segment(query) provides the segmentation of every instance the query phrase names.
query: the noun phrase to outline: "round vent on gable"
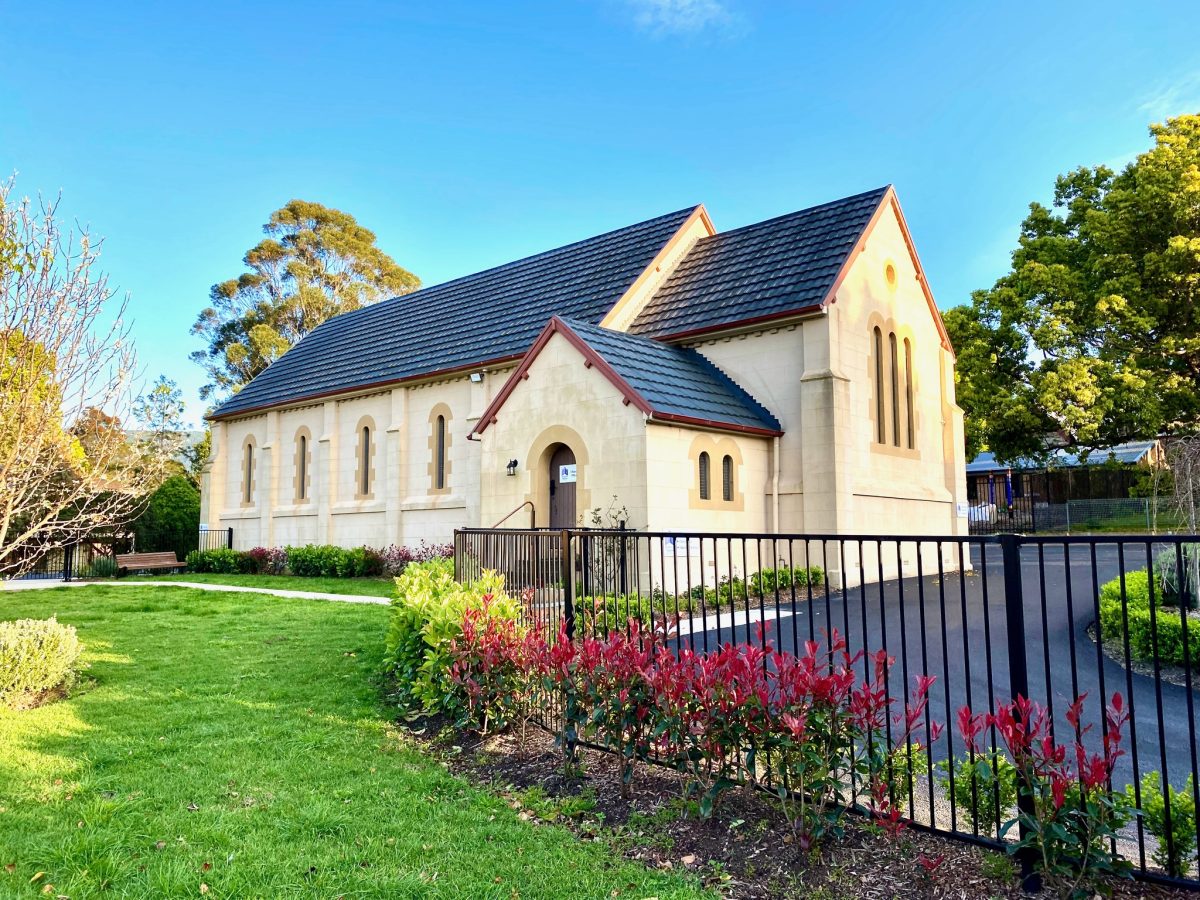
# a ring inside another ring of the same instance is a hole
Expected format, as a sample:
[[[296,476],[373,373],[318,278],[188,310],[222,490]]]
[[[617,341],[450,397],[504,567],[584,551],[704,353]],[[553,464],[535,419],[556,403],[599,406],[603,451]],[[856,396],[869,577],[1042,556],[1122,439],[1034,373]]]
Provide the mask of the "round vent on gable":
[[[898,277],[895,265],[889,261],[885,266],[885,277],[888,288],[895,289]]]

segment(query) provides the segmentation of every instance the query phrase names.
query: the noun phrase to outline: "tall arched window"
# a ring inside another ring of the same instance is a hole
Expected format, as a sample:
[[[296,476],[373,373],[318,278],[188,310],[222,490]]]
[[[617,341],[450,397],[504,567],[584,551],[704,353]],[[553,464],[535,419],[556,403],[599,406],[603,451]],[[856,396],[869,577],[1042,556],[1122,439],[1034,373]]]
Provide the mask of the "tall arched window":
[[[710,458],[708,452],[703,452],[699,455],[698,462],[698,468],[699,490],[701,500],[706,500],[710,499]]]
[[[892,445],[900,447],[900,399],[899,376],[899,358],[896,334],[892,331],[889,335],[890,361],[890,373],[892,436]]]
[[[732,501],[734,496],[733,473],[733,458],[729,455],[725,455],[722,460],[722,499],[727,502]]]
[[[446,420],[444,415],[438,415],[435,422],[435,488],[442,491],[446,486]]]
[[[913,368],[912,351],[912,345],[909,338],[904,338],[905,371],[905,399],[906,421],[906,445],[908,449],[915,449],[915,424]]]
[[[296,500],[303,501],[307,499],[308,440],[306,434],[300,434],[297,440],[296,483]]]
[[[242,505],[250,505],[253,500],[254,478],[254,444],[252,439],[247,439],[244,445],[242,473]]]
[[[873,331],[874,380],[876,435],[876,442],[880,444],[886,443],[886,427],[883,364],[883,340],[882,329],[876,325]]]
[[[361,494],[366,495],[370,493],[371,487],[371,429],[365,425],[361,430],[360,437],[360,459],[359,463],[360,469],[359,490]]]

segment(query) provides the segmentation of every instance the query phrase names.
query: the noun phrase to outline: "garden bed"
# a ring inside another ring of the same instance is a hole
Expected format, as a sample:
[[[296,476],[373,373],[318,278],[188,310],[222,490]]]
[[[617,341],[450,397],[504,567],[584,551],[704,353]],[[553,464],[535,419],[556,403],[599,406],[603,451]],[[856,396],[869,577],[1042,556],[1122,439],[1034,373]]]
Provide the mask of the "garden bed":
[[[908,827],[891,838],[865,820],[852,821],[844,836],[813,852],[800,849],[778,807],[764,793],[744,788],[725,794],[710,819],[702,820],[681,801],[681,779],[674,771],[657,767],[642,767],[630,799],[621,798],[621,778],[616,758],[599,750],[581,749],[584,774],[576,779],[563,775],[562,755],[549,732],[530,725],[522,742],[515,731],[484,737],[454,729],[440,716],[405,722],[399,726],[414,742],[439,755],[453,772],[497,790],[522,818],[536,823],[566,825],[583,841],[603,843],[653,869],[693,872],[724,896],[736,900],[773,900],[785,898],[1023,898],[1015,865],[1002,853]],[[1195,894],[1134,881],[1118,881],[1112,885],[1117,898],[1186,898]]]

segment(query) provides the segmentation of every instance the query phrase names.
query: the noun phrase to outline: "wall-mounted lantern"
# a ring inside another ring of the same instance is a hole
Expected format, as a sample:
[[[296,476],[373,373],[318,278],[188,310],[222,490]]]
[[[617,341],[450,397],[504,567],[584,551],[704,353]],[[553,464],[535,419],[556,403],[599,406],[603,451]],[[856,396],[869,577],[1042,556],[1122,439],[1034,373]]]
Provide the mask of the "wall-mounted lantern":
[[[506,468],[508,476],[516,476],[519,464],[518,460],[512,459],[508,461]]]

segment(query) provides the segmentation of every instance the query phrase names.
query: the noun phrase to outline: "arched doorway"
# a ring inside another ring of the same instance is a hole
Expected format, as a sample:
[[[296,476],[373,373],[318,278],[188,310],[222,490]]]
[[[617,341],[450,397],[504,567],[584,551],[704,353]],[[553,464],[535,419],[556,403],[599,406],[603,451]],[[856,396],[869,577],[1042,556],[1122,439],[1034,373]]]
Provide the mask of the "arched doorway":
[[[551,528],[570,528],[576,526],[576,489],[577,475],[575,454],[566,444],[558,444],[550,455],[549,468],[549,524]]]

